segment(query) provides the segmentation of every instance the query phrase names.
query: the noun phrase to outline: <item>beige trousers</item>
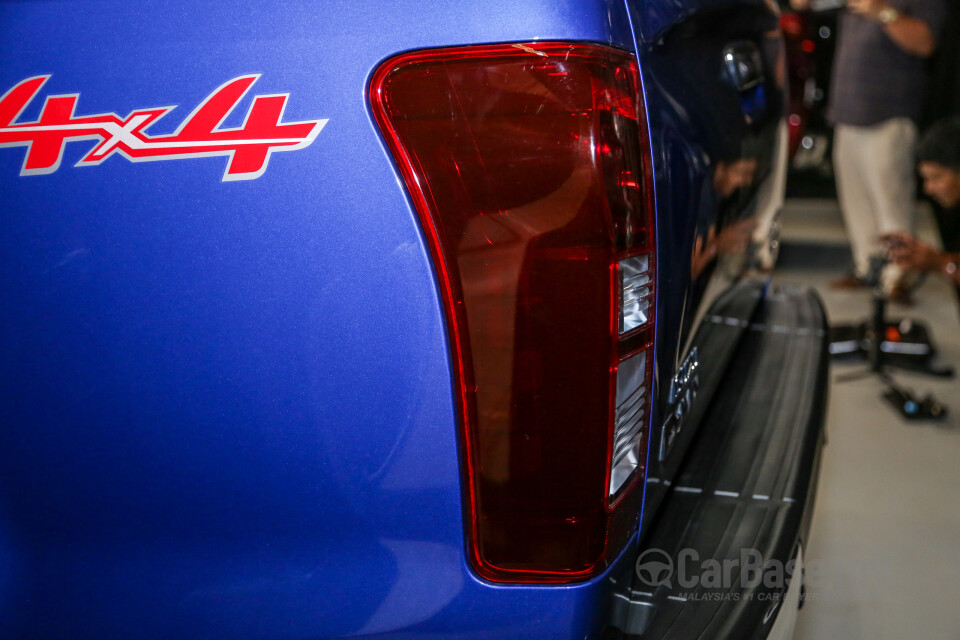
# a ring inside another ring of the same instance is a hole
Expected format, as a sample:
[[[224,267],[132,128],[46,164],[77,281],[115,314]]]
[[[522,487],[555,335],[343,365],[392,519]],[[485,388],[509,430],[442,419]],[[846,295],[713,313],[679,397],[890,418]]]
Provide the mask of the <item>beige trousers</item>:
[[[839,124],[835,127],[834,148],[834,166],[839,200],[858,275],[867,275],[871,256],[882,253],[883,247],[879,240],[881,234],[896,231],[912,232],[915,188],[916,188],[913,153],[917,137],[917,127],[909,118],[893,118],[873,126],[865,127]],[[903,275],[898,267],[888,266],[883,275],[884,287],[888,290]]]

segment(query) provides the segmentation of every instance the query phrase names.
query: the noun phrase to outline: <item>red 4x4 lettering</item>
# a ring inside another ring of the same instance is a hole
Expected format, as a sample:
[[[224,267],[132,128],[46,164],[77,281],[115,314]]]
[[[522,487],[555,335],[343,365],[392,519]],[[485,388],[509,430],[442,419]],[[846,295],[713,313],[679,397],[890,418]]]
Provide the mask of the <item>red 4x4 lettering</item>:
[[[173,134],[150,136],[145,131],[175,107],[160,107],[134,110],[125,119],[114,114],[74,115],[79,94],[48,96],[36,122],[17,122],[20,115],[50,77],[44,74],[21,81],[0,98],[0,147],[27,146],[27,151],[20,175],[52,174],[59,168],[65,143],[74,140],[100,140],[76,165],[97,165],[116,152],[135,162],[217,156],[229,156],[223,181],[255,179],[265,172],[271,152],[301,149],[311,144],[328,119],[283,123],[282,118],[289,94],[255,95],[242,127],[225,130],[219,127],[260,76],[256,75],[240,76],[225,83],[215,90],[187,117]]]

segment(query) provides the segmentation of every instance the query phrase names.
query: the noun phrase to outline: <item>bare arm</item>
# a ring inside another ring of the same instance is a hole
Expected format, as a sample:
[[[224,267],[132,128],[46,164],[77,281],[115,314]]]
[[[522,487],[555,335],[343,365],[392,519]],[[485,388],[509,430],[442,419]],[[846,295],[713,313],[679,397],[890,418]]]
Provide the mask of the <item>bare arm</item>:
[[[920,20],[901,14],[897,19],[886,25],[887,32],[897,45],[907,52],[915,56],[926,58],[933,54],[936,47],[936,42],[932,33],[927,24]]]
[[[955,284],[960,286],[960,269],[957,268],[960,263],[960,254],[952,253],[942,253],[939,257],[939,271]]]
[[[960,254],[954,253],[943,253],[940,257],[940,271],[950,279],[957,285],[960,285],[960,269],[958,269],[958,264],[960,264]]]
[[[919,57],[930,57],[936,48],[936,40],[929,26],[923,21],[905,14],[897,13],[896,18],[888,22],[884,22],[884,28],[892,40],[902,49],[909,54]],[[881,21],[885,11],[889,11],[891,7],[882,0],[849,0],[848,6],[850,10],[871,19]]]
[[[960,262],[960,254],[942,252],[932,246],[922,242],[905,232],[895,232],[881,236],[881,240],[887,245],[888,255],[891,261],[906,269],[927,272],[940,272],[957,284],[960,284],[960,271],[957,266]]]

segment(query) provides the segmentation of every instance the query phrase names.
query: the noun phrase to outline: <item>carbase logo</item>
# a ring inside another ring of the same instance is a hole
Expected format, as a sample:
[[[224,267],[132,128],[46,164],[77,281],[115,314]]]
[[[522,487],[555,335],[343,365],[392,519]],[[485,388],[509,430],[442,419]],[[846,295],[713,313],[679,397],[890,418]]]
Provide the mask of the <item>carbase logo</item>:
[[[754,549],[742,549],[738,558],[720,560],[709,558],[702,560],[696,550],[686,548],[679,551],[675,563],[672,555],[663,550],[654,548],[645,550],[638,558],[636,564],[637,577],[645,585],[651,588],[664,587],[691,590],[700,588],[729,590],[735,587],[749,589],[764,587],[771,589],[786,589],[800,568],[796,559],[785,562],[764,559],[762,553]]]

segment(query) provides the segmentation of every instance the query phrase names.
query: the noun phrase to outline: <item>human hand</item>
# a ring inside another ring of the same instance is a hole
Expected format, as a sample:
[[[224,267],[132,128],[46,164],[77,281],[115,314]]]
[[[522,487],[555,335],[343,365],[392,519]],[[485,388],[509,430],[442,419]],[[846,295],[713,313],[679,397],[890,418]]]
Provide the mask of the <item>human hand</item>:
[[[935,271],[941,268],[941,259],[940,252],[932,246],[917,240],[907,232],[893,232],[881,236],[881,240],[887,245],[889,259],[894,263],[906,269],[924,271]]]
[[[716,237],[718,253],[727,254],[740,254],[745,252],[749,246],[756,226],[756,220],[748,218],[737,222],[723,229]]]
[[[883,0],[848,0],[847,7],[850,11],[868,18],[875,19],[879,19],[880,13],[889,5]]]

